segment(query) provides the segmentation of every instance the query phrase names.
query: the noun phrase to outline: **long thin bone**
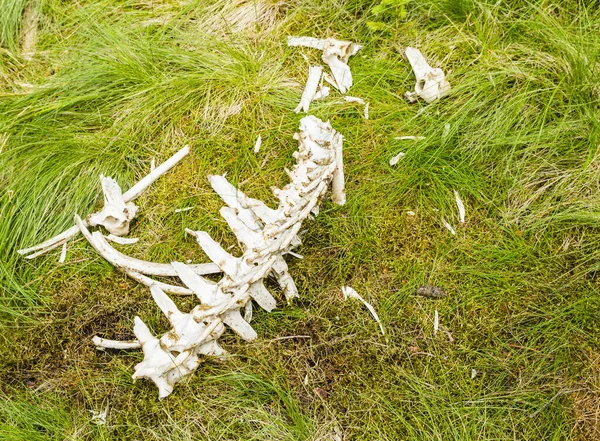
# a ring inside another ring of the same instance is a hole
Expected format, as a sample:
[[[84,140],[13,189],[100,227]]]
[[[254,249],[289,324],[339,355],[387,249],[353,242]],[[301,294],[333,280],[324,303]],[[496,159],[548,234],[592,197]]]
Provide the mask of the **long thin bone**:
[[[187,145],[180,150],[152,171],[138,182],[122,195],[125,202],[130,202],[137,198],[142,193],[154,182],[173,167],[189,153],[189,146]],[[18,250],[17,252],[29,259],[37,257],[61,245],[67,241],[75,237],[81,229],[76,225],[52,238],[39,244],[29,248]],[[86,221],[86,227],[89,226]]]
[[[127,256],[119,252],[111,246],[101,233],[97,231],[91,234],[87,228],[83,220],[77,215],[74,217],[76,225],[93,248],[106,260],[114,266],[125,270],[148,275],[171,277],[177,276],[177,272],[170,263],[166,264],[145,261]],[[199,275],[212,274],[222,272],[217,265],[210,263],[202,264],[190,265],[190,268]]]

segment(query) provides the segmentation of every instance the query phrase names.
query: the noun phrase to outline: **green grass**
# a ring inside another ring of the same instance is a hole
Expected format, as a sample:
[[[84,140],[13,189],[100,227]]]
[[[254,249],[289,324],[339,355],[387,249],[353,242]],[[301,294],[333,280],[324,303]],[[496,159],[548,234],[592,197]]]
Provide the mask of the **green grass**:
[[[371,11],[378,1],[339,0],[247,1],[119,1],[41,2],[38,47],[32,62],[19,53],[18,32],[23,2],[3,1],[0,10],[0,439],[330,440],[340,430],[348,440],[589,440],[599,438],[600,272],[600,105],[600,3],[574,1],[408,1],[405,18],[390,11],[376,17]],[[168,326],[144,288],[113,269],[82,240],[70,244],[67,262],[58,266],[58,252],[29,262],[15,252],[70,227],[74,213],[86,214],[101,205],[99,174],[113,175],[125,189],[148,171],[152,157],[159,163],[187,143],[193,153],[136,201],[142,209],[130,232],[141,241],[126,253],[153,261],[206,260],[183,228],[203,229],[228,246],[236,243],[218,212],[221,202],[205,180],[209,173],[225,173],[249,195],[273,202],[268,187],[284,185],[297,143],[292,138],[302,115],[294,114],[309,63],[321,63],[316,50],[285,47],[287,35],[330,36],[357,41],[366,46],[350,62],[355,81],[350,94],[370,101],[370,120],[362,118],[362,107],[343,102],[338,95],[311,104],[311,113],[327,120],[343,135],[348,204],[340,208],[327,201],[315,221],[306,223],[300,260],[289,261],[302,298],[271,313],[256,312],[253,325],[261,338],[248,344],[227,332],[223,345],[234,355],[226,361],[206,359],[193,377],[160,403],[152,383],[130,379],[141,353],[95,352],[89,337],[129,338],[136,313],[158,333]],[[409,104],[401,98],[415,81],[402,49],[408,45],[420,48],[432,65],[448,71],[453,93],[441,102]],[[343,301],[340,286],[351,285],[376,307],[386,329],[385,338],[361,303]],[[416,288],[427,283],[443,287],[450,295],[438,301],[416,296]],[[467,223],[459,223],[452,190],[458,190],[467,207]],[[102,411],[109,405],[107,425],[94,425],[89,410]],[[407,154],[395,168],[387,161],[401,150]],[[433,314],[438,309],[442,331],[433,334]],[[454,237],[441,225],[443,216],[458,230]],[[425,136],[423,141],[394,141],[401,135]],[[252,151],[258,133],[264,138],[260,154]],[[371,21],[384,22],[383,31],[371,31]],[[290,335],[310,335],[308,339],[274,340]],[[194,209],[177,215],[173,210],[189,206]]]

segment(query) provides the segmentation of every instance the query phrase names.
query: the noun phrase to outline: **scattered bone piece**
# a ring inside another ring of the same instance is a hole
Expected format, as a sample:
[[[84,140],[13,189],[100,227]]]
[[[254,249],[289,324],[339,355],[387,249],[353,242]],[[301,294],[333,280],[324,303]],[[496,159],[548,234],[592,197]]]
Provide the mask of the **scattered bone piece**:
[[[364,110],[364,116],[367,121],[369,118],[369,104],[371,104],[367,102],[365,105]]]
[[[67,253],[67,242],[63,243],[61,252],[59,260],[59,264],[61,264],[65,262]]]
[[[451,88],[450,84],[445,78],[444,72],[438,68],[432,68],[427,62],[419,50],[408,46],[405,51],[407,57],[410,63],[416,78],[415,93],[429,104],[449,94]]]
[[[404,98],[410,103],[416,103],[418,99],[418,96],[416,92],[412,91],[406,91],[404,95]]]
[[[137,238],[127,238],[116,236],[112,234],[110,234],[104,237],[110,242],[117,243],[123,245],[131,245],[136,243],[140,240]]]
[[[151,161],[150,168],[150,170],[151,172],[155,170],[156,166],[155,160],[154,156]]]
[[[321,77],[322,71],[322,66],[309,66],[309,73],[305,88],[302,94],[300,102],[293,112],[298,113],[301,111],[308,112],[309,106],[315,95],[317,91]]]
[[[365,101],[361,98],[350,96],[344,96],[344,99],[346,102],[353,103],[365,104]]]
[[[330,92],[330,87],[326,86],[321,86],[318,91],[317,91],[313,97],[313,101],[322,99],[329,96]]]
[[[471,374],[470,378],[472,379],[476,379],[475,378],[477,375],[477,371],[475,369],[471,369]]]
[[[367,308],[370,312],[378,324],[383,335],[385,335],[384,329],[378,315],[372,305],[367,302],[352,288],[347,286],[341,288],[345,299],[351,298],[355,298],[362,302]]]
[[[153,183],[157,179],[168,171],[173,167],[184,157],[189,153],[189,148],[187,145],[180,150],[150,173],[139,181],[126,192],[122,196],[123,202],[128,203],[135,199]],[[79,234],[80,228],[76,225],[50,239],[35,246],[17,251],[19,254],[23,255],[28,259],[32,259],[41,255],[61,245],[65,242]]]
[[[262,138],[260,134],[259,134],[256,140],[254,148],[254,153],[258,153],[260,150],[262,143]]]
[[[322,59],[330,68],[333,75],[333,80],[332,85],[338,89],[341,93],[346,93],[353,83],[351,71],[347,64],[349,57],[356,54],[363,46],[347,41],[343,41],[332,38],[320,39],[309,37],[288,37],[288,46],[303,46],[323,50]]]
[[[413,211],[410,211],[410,210],[405,213],[410,216],[414,216],[417,214]]]
[[[130,349],[137,349],[141,347],[140,342],[136,340],[128,341],[121,341],[105,339],[98,336],[93,336],[92,340],[97,349],[121,349],[125,350]]]
[[[463,202],[459,195],[459,193],[455,190],[454,189],[454,194],[456,202],[457,207],[459,211],[459,219],[461,223],[465,223],[465,207]]]
[[[406,154],[403,152],[399,152],[399,153],[390,159],[389,164],[392,166],[396,165]]]
[[[442,220],[444,227],[448,229],[452,235],[456,235],[456,231],[454,229],[445,219],[446,218],[442,218]]]
[[[422,136],[416,136],[409,135],[405,136],[402,136],[393,138],[396,140],[423,140],[426,138]]]
[[[436,335],[439,329],[439,314],[437,308],[434,312],[434,335]]]
[[[180,213],[189,211],[193,209],[195,207],[184,207],[186,208],[182,208],[176,209],[173,211],[176,213]]]
[[[92,413],[91,422],[97,425],[105,425],[106,423],[106,419],[108,411],[108,405],[107,405],[104,411],[100,411],[90,410],[91,415]]]

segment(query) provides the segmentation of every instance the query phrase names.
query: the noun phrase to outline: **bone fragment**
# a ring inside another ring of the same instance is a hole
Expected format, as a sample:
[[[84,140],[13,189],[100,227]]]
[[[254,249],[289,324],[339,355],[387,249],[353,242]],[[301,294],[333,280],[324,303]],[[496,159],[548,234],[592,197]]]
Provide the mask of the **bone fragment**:
[[[100,232],[90,233],[79,216],[75,215],[75,222],[86,239],[99,254],[106,260],[114,266],[126,270],[148,275],[162,276],[169,277],[177,276],[177,273],[171,264],[163,264],[145,261],[127,256],[112,248],[108,242]],[[208,274],[217,273],[221,271],[219,267],[213,264],[203,264],[193,265],[192,267],[197,274]]]
[[[456,235],[456,232],[452,226],[447,222],[445,218],[442,218],[442,220],[444,227],[448,229],[452,235]]]
[[[293,112],[298,113],[301,111],[308,112],[310,104],[317,92],[322,72],[322,66],[310,66],[309,71],[308,78],[306,83],[305,88],[302,94],[300,102]]]
[[[396,165],[406,154],[403,152],[399,152],[399,153],[390,159],[389,164],[392,166]]]
[[[184,157],[189,153],[189,148],[187,145],[180,150],[166,161],[157,167],[149,174],[139,181],[126,192],[122,196],[123,202],[128,203],[135,199],[155,181],[173,167]],[[29,248],[18,250],[19,254],[24,255],[29,259],[37,257],[61,245],[68,240],[76,236],[80,232],[80,228],[75,225],[62,233],[50,239],[35,246]],[[86,222],[85,226],[89,226]]]
[[[364,117],[367,121],[369,118],[369,104],[371,104],[367,102],[365,105],[364,110]]]
[[[378,324],[383,335],[385,335],[385,331],[377,313],[371,304],[370,304],[352,288],[348,286],[344,286],[346,287],[342,287],[342,290],[345,300],[349,298],[353,298],[357,299],[363,303],[367,308],[370,312]]]
[[[408,46],[405,51],[407,57],[410,63],[416,78],[415,93],[429,104],[449,94],[451,88],[450,83],[446,80],[444,72],[438,68],[432,68],[427,62],[419,50]]]
[[[259,134],[256,140],[254,148],[254,152],[257,153],[259,152],[262,144],[262,138],[260,134]]]
[[[318,49],[323,51],[322,60],[330,67],[333,77],[332,85],[338,89],[341,93],[346,93],[348,89],[352,86],[353,81],[350,69],[347,65],[349,57],[356,54],[363,46],[347,41],[336,40],[334,38],[320,39],[309,37],[288,37],[288,46],[303,46]]]
[[[321,86],[318,90],[313,97],[313,101],[322,99],[328,97],[330,93],[330,87],[326,86]]]
[[[59,263],[61,264],[65,262],[67,253],[67,242],[63,243],[61,253],[59,259]]]
[[[361,98],[350,96],[344,96],[344,99],[346,102],[353,103],[365,104],[365,101]]]
[[[174,212],[177,213],[186,212],[191,210],[195,207],[185,207],[183,208],[175,209]]]
[[[455,190],[454,189],[454,194],[456,202],[457,207],[459,212],[459,219],[461,223],[465,223],[465,207],[463,202],[459,195],[459,193]]]
[[[141,343],[137,340],[129,341],[122,341],[105,339],[98,336],[93,336],[92,340],[94,344],[97,348],[106,349],[121,349],[125,350],[130,349],[137,349],[141,347]]]
[[[434,335],[436,335],[439,330],[439,314],[437,308],[434,312]]]

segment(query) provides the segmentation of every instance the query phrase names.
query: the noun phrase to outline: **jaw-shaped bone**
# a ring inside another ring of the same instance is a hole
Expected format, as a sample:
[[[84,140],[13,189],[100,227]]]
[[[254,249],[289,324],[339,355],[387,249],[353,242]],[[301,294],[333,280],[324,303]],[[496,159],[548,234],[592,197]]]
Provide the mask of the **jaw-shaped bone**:
[[[408,46],[405,51],[416,78],[415,90],[416,94],[428,103],[435,101],[449,94],[451,88],[450,83],[446,80],[444,72],[438,68],[432,68],[427,62],[419,50]]]
[[[353,82],[351,71],[347,64],[350,56],[355,55],[363,46],[347,41],[343,41],[332,38],[320,39],[309,37],[288,37],[288,46],[302,46],[323,50],[322,59],[330,68],[333,75],[333,81],[330,83],[342,93],[345,93],[352,86]]]
[[[104,208],[99,212],[88,216],[87,221],[88,225],[93,226],[102,225],[112,234],[116,236],[121,236],[126,235],[129,231],[129,225],[131,221],[137,213],[138,207],[130,202],[125,202],[121,189],[115,180],[109,177],[101,176],[102,187],[104,195]]]

